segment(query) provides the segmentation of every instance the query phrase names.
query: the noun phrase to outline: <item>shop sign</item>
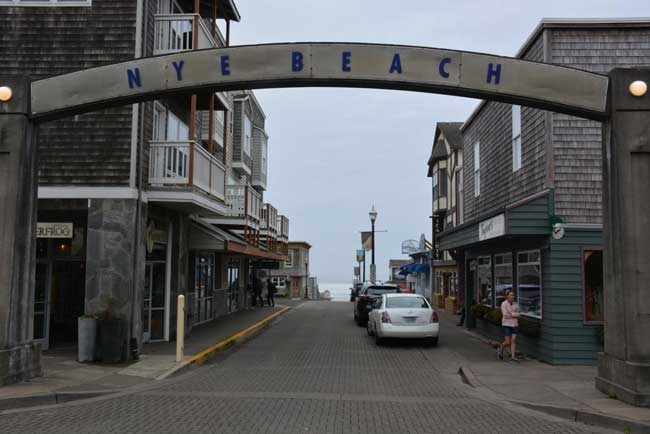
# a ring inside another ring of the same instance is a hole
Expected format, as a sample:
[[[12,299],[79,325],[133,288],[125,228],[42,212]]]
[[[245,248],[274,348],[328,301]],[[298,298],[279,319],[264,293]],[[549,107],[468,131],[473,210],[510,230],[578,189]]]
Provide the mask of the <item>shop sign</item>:
[[[481,241],[505,235],[505,218],[504,214],[501,214],[479,223],[479,241]]]
[[[356,261],[359,262],[364,262],[365,258],[364,250],[356,250]]]
[[[73,238],[73,223],[67,223],[37,222],[37,238]]]
[[[418,251],[419,244],[418,240],[410,239],[402,242],[402,254],[410,254],[414,253]]]
[[[275,261],[261,261],[257,262],[257,268],[260,269],[273,270],[277,270],[281,267],[279,267],[279,262]]]

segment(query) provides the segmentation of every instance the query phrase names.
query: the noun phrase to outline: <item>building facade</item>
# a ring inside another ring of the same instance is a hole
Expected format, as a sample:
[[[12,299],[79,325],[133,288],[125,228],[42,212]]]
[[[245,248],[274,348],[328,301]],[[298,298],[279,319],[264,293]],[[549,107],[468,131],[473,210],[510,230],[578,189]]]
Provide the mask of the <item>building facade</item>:
[[[77,338],[76,322],[79,315],[110,315],[126,322],[126,341],[139,349],[144,342],[175,339],[176,299],[180,293],[186,296],[186,330],[247,305],[249,276],[260,262],[286,261],[289,220],[265,201],[268,142],[264,113],[252,92],[220,92],[185,96],[109,109],[42,124],[39,131],[38,235],[33,317],[25,320],[42,348],[74,345]],[[0,37],[0,56],[7,67],[6,73],[39,78],[141,57],[229,45],[231,23],[241,20],[234,0],[145,0],[123,1],[106,0],[26,1],[0,2],[0,21],[4,31]]]
[[[286,296],[290,298],[317,298],[316,294],[318,290],[317,284],[314,279],[310,282],[309,259],[309,253],[312,246],[308,243],[304,241],[289,241],[288,246],[287,261],[281,262],[278,269],[268,270],[267,275],[271,279],[278,289],[278,295]]]
[[[530,108],[483,101],[461,127],[463,167],[462,219],[438,235],[441,249],[449,251],[457,262],[460,286],[468,313],[468,325],[493,336],[498,335],[500,318],[498,309],[507,291],[514,290],[522,310],[520,343],[524,351],[553,364],[593,364],[602,348],[603,293],[602,244],[602,176],[601,125],[597,122]],[[650,22],[642,20],[543,20],[517,54],[519,58],[573,67],[605,74],[615,67],[646,66],[650,64]]]

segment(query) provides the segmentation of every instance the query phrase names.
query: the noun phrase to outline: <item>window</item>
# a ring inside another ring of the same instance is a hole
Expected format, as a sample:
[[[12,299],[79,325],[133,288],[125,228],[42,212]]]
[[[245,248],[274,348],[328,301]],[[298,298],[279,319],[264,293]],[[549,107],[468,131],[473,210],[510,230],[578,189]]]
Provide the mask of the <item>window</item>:
[[[198,253],[195,257],[194,292],[194,324],[199,324],[210,320],[214,318],[213,304],[214,284],[214,277],[215,259],[213,254],[202,254]]]
[[[460,225],[464,222],[463,212],[464,206],[464,198],[463,193],[464,189],[463,180],[463,171],[461,167],[457,173],[458,187],[457,215],[458,216],[457,220]]]
[[[154,103],[153,123],[152,140],[155,141],[164,141],[166,138],[166,122],[167,116],[165,107],[161,104],[157,102]]]
[[[487,306],[494,307],[492,284],[492,276],[491,257],[489,256],[478,257],[478,288],[477,301],[482,304]]]
[[[512,144],[513,166],[513,171],[518,171],[521,167],[522,162],[521,147],[521,107],[517,105],[512,105]]]
[[[583,269],[583,285],[584,321],[588,323],[602,323],[604,318],[603,285],[603,255],[601,250],[585,250],[582,257]]]
[[[504,254],[498,254],[494,256],[495,266],[495,306],[499,307],[506,298],[507,292],[513,290],[513,272],[512,253],[506,253]]]
[[[432,196],[434,201],[438,199],[439,192],[438,187],[438,173],[437,169],[433,172],[432,179]]]
[[[517,297],[520,308],[522,314],[538,318],[541,318],[542,312],[541,281],[541,267],[540,250],[535,251],[517,252]]]
[[[476,142],[474,145],[474,196],[476,197],[480,195],[480,186],[481,188],[480,179],[480,143]]]
[[[448,188],[447,187],[448,183],[447,174],[447,170],[443,168],[444,169],[440,169],[439,174],[439,181],[438,179],[439,187],[439,197],[447,197],[447,192]]]
[[[250,120],[247,116],[244,116],[244,120],[243,143],[243,149],[245,154],[250,155],[251,153],[251,148],[252,128],[252,124]]]
[[[294,257],[294,252],[293,250],[289,250],[288,255],[288,259],[284,264],[285,268],[291,268],[293,267]]]
[[[394,308],[417,309],[430,309],[430,306],[426,299],[422,297],[387,297],[386,302],[386,308]]]
[[[284,288],[286,285],[286,277],[272,277],[271,280],[274,285],[279,288]]]
[[[0,0],[0,6],[6,5],[9,6],[91,6],[93,0]]]
[[[261,164],[261,171],[262,175],[267,173],[267,141],[266,137],[262,136],[261,141],[261,155],[262,159]]]

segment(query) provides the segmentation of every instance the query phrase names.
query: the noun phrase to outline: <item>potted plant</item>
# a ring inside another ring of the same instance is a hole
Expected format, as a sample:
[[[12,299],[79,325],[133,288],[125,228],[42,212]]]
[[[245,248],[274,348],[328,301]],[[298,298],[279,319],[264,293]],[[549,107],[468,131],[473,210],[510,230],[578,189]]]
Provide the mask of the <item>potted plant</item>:
[[[95,361],[95,356],[97,349],[97,317],[94,315],[83,315],[78,318],[78,362],[91,362]]]
[[[110,296],[105,303],[105,307],[99,317],[98,325],[99,337],[99,354],[102,362],[107,363],[118,363],[124,361],[126,356],[126,321],[122,318],[115,314],[115,300]]]

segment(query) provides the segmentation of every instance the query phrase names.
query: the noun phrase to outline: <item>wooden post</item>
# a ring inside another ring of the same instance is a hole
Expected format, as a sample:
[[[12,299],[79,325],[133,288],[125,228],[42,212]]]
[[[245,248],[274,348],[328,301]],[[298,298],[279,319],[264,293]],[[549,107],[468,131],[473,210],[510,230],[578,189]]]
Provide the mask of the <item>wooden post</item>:
[[[176,362],[181,362],[184,357],[184,337],[185,315],[185,298],[182,294],[178,296],[177,303],[177,321],[176,344]]]

